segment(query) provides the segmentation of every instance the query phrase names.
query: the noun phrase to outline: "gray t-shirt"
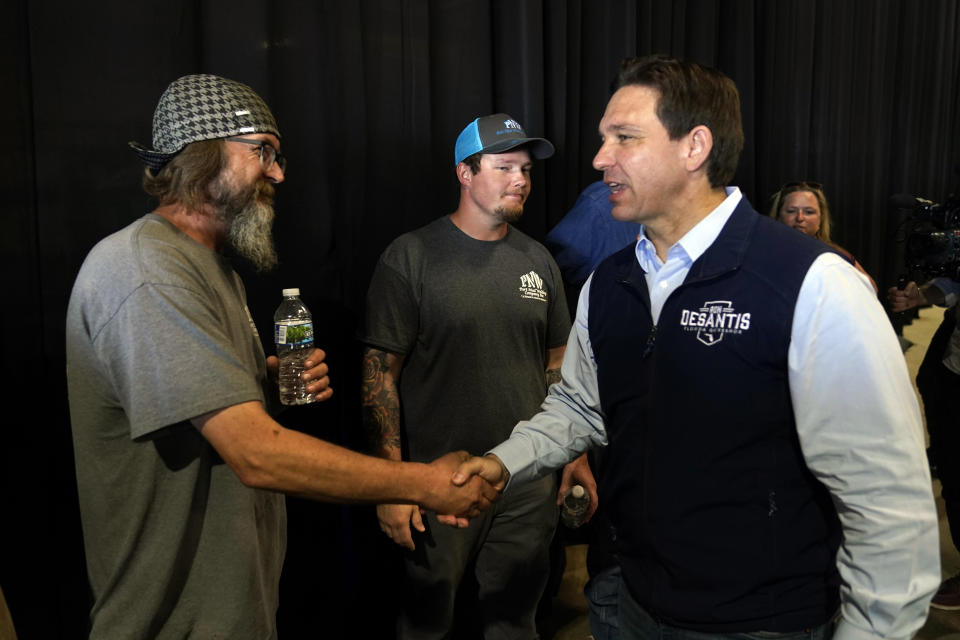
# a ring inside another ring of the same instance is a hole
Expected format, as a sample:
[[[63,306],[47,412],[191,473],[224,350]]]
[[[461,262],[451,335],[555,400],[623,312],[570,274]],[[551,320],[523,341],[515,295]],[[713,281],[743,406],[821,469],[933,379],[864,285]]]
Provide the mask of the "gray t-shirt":
[[[68,387],[83,531],[90,580],[95,600],[92,612],[92,638],[274,638],[279,578],[285,549],[286,521],[284,496],[245,487],[189,420],[207,412],[247,401],[266,401],[266,375],[263,348],[247,307],[243,284],[226,259],[195,241],[160,216],[149,214],[95,245],[80,269],[69,303],[66,334]]]
[[[513,227],[498,241],[479,241],[461,232],[446,216],[395,240],[382,254],[368,292],[365,344],[406,357],[400,380],[400,397],[410,460],[428,461],[457,448],[479,455],[508,437],[517,422],[535,415],[546,394],[544,369],[547,349],[565,345],[571,325],[558,266],[544,247]]]

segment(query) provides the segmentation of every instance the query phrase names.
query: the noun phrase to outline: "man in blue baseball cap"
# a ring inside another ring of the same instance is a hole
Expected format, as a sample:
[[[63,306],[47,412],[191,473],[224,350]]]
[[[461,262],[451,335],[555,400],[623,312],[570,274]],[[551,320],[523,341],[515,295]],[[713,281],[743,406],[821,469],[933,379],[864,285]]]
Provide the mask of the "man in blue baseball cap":
[[[532,161],[553,155],[553,145],[543,138],[529,137],[516,120],[503,113],[476,118],[460,134],[455,147],[455,172],[461,187],[457,210],[395,240],[381,256],[368,291],[363,384],[364,421],[376,454],[388,459],[428,460],[454,448],[482,454],[509,434],[517,419],[535,414],[550,384],[556,381],[570,325],[560,272],[547,249],[515,228],[531,188]],[[472,629],[482,628],[484,637],[536,638],[535,612],[549,573],[548,549],[557,522],[556,477],[550,476],[526,486],[466,529],[450,529],[412,505],[380,504],[377,510],[381,530],[405,550],[405,580],[398,631],[400,639],[454,637],[467,612],[453,609],[460,583],[477,582],[479,620],[466,616]],[[571,469],[589,473],[579,463]],[[591,476],[581,481],[594,487]]]

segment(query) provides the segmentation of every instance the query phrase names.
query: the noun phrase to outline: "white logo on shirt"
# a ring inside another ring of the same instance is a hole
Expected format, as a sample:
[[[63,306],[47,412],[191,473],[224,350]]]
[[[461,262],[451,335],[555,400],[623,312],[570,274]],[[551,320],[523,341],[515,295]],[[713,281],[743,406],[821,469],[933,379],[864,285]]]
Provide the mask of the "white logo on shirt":
[[[740,334],[750,329],[751,313],[736,313],[730,301],[709,301],[697,310],[682,309],[680,324],[685,331],[696,331],[697,340],[706,345],[711,346],[720,342],[725,334]]]
[[[537,300],[547,302],[547,291],[545,290],[543,281],[535,271],[531,271],[520,276],[520,280],[521,284],[519,289],[521,298]]]

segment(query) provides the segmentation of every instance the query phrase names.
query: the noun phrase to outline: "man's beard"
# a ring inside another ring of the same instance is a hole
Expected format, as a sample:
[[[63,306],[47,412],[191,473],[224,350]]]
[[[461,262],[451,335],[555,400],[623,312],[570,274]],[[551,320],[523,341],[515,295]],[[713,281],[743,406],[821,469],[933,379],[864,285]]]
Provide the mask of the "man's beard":
[[[274,211],[272,204],[274,189],[270,183],[261,179],[246,187],[240,188],[232,180],[221,174],[212,184],[210,188],[212,203],[218,217],[227,227],[227,246],[237,255],[248,261],[257,271],[262,273],[271,271],[276,267],[278,260],[274,245],[272,230]]]
[[[519,205],[514,207],[497,207],[494,211],[495,217],[503,222],[512,224],[517,222],[522,217],[523,211],[523,205]]]

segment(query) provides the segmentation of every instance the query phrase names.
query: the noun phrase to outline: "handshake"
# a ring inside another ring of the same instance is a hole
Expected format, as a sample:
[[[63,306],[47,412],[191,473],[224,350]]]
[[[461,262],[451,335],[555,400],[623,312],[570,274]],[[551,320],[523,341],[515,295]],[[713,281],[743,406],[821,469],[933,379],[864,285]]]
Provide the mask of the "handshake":
[[[491,507],[499,498],[509,476],[507,470],[495,456],[474,457],[465,451],[450,452],[426,465],[427,477],[423,483],[426,493],[419,505],[387,503],[377,505],[377,514],[381,530],[396,543],[410,549],[414,549],[411,527],[421,532],[425,531],[422,512],[429,510],[437,512],[439,522],[460,528],[468,527],[469,519],[479,515]]]
[[[376,506],[380,529],[396,543],[411,550],[415,548],[411,529],[424,532],[423,513],[428,510],[436,512],[439,523],[460,528],[468,527],[469,519],[479,515],[491,507],[499,498],[509,479],[509,472],[496,455],[472,456],[463,450],[446,454],[427,465],[426,496],[416,504],[383,503]],[[558,504],[564,492],[576,483],[583,484],[591,495],[591,506],[586,519],[593,515],[597,504],[596,485],[585,454],[565,466],[558,496]]]

